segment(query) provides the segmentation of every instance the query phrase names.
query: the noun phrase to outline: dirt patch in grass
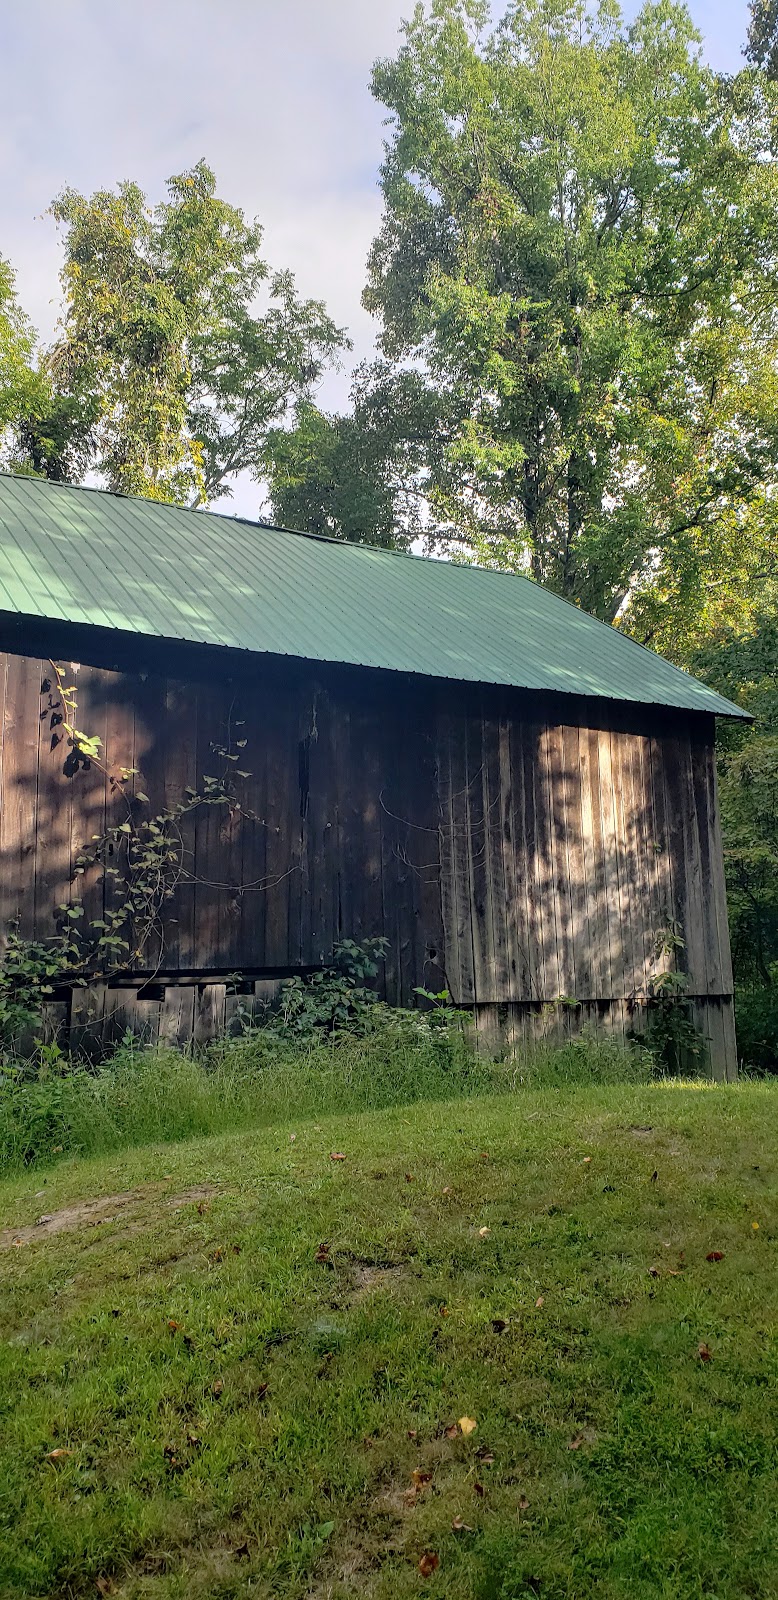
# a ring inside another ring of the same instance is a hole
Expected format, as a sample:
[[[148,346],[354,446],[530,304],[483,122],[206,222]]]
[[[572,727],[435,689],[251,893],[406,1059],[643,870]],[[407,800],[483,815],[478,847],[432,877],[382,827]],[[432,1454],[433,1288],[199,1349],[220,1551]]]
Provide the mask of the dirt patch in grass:
[[[26,1244],[68,1231],[97,1226],[129,1216],[133,1208],[148,1200],[153,1190],[135,1189],[118,1194],[75,1202],[53,1213],[42,1215],[33,1225],[0,1230],[0,1249],[18,1248]],[[217,1191],[214,1185],[197,1185],[161,1200],[161,1205],[168,1210],[178,1209],[188,1204],[210,1199]]]

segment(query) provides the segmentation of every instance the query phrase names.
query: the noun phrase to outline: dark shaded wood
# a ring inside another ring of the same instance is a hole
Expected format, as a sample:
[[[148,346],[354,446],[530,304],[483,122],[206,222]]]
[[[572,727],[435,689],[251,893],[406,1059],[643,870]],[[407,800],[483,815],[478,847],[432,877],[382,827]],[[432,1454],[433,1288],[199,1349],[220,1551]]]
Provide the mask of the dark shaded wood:
[[[570,697],[562,716],[560,699],[440,685],[421,701],[413,681],[291,665],[287,676],[248,665],[241,675],[213,672],[210,681],[86,665],[78,669],[81,726],[104,739],[105,766],[139,768],[122,793],[113,791],[101,766],[67,779],[38,711],[46,660],[10,655],[0,659],[3,734],[0,752],[0,888],[6,915],[21,911],[24,931],[48,937],[56,904],[71,897],[70,871],[76,852],[129,804],[136,819],[173,804],[225,763],[212,747],[244,739],[234,805],[202,806],[182,824],[182,877],[166,910],[164,937],[142,953],[136,975],[154,979],[160,993],[132,991],[127,973],[120,1009],[132,1030],[161,1028],[162,1038],[207,1037],[216,1023],[242,1013],[241,995],[219,996],[229,972],[268,979],[321,966],[340,937],[362,939],[383,934],[390,946],[380,988],[393,1003],[411,1004],[415,987],[448,987],[457,1005],[495,1007],[480,1019],[487,1034],[504,1025],[523,1038],[539,1006],[570,1032],[581,1007],[634,1008],[662,964],[655,948],[657,931],[674,919],[682,932],[691,993],[700,1004],[732,995],[711,719],[600,705]],[[91,880],[80,886],[90,916],[115,903],[122,890]],[[733,1047],[724,1009],[715,1035],[719,1059]],[[196,1004],[185,978],[216,989]],[[76,1001],[74,1029],[84,1029]]]

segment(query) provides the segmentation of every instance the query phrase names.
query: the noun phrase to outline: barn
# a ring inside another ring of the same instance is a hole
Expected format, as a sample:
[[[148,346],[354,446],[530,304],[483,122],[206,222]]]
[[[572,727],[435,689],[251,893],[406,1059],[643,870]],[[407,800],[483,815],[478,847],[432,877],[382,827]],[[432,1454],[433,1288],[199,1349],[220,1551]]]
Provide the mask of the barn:
[[[389,945],[380,983],[392,1003],[413,1004],[415,989],[448,990],[487,1041],[510,1043],[553,1029],[589,1028],[620,1035],[635,1025],[650,985],[669,961],[682,970],[715,1077],[736,1075],[731,969],[714,762],[715,717],[742,717],[740,709],[625,636],[521,577],[321,538],[229,517],[18,476],[0,475],[0,691],[3,709],[0,763],[0,924],[44,941],[60,926],[90,930],[89,985],[56,989],[46,1017],[75,1043],[109,1041],[129,1028],[148,1039],[202,1040],[271,993],[280,977],[321,967],[337,940],[385,936]]]

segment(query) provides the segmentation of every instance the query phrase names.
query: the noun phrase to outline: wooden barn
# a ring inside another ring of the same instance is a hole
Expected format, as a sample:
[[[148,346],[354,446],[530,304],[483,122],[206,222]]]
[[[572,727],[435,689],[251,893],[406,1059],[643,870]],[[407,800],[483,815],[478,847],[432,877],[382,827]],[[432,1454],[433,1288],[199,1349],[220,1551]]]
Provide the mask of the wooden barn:
[[[488,1039],[519,1040],[553,1028],[630,1029],[673,941],[716,1076],[736,1074],[731,972],[713,750],[715,716],[741,717],[741,710],[652,653],[521,577],[337,542],[233,518],[22,477],[0,476],[0,693],[3,707],[0,779],[0,922],[42,941],[68,918],[99,938],[90,987],[56,991],[47,1019],[80,1040],[110,1039],[130,1027],[147,1038],[202,1039],[285,976],[326,964],[336,940],[385,936],[390,942],[381,984],[389,1001],[412,1005],[415,988],[449,991]],[[125,905],[132,888],[142,930],[128,928]]]

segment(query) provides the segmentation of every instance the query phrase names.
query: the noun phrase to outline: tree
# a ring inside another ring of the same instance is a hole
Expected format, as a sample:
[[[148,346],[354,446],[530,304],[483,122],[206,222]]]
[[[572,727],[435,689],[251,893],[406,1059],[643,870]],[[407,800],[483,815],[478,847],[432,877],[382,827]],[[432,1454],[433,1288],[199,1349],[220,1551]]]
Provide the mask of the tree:
[[[753,0],[750,9],[750,21],[745,52],[747,59],[767,72],[768,76],[774,80],[778,77],[778,0]]]
[[[704,67],[687,11],[669,0],[646,4],[628,29],[609,0],[592,17],[578,0],[516,0],[495,29],[482,0],[435,0],[429,10],[418,5],[397,58],[377,64],[372,87],[391,115],[383,172],[384,220],[370,257],[366,303],[381,320],[382,369],[373,377],[391,420],[383,472],[391,478],[399,452],[429,499],[431,535],[489,562],[523,570],[609,621],[617,619],[645,639],[679,648],[707,605],[726,561],[753,580],[776,561],[776,524],[769,491],[776,474],[778,322],[774,292],[778,184],[770,153],[776,101],[772,88],[751,72],[726,82]],[[419,396],[408,413],[406,384],[411,371],[426,386],[427,446],[418,438]]]
[[[241,471],[261,479],[267,432],[311,392],[322,370],[349,343],[318,301],[299,299],[290,272],[271,273],[261,254],[261,228],[216,195],[214,173],[203,162],[168,181],[168,200],[151,209],[138,186],[130,182],[86,198],[68,189],[52,205],[53,214],[64,229],[65,258],[62,277],[66,300],[61,337],[45,358],[54,402],[48,417],[31,428],[27,443],[32,464],[52,476],[82,475],[86,464],[96,468],[111,489],[198,505],[230,492],[230,480]],[[264,310],[254,309],[258,295],[265,296]]]
[[[0,439],[6,464],[16,465],[16,431],[25,419],[43,409],[46,402],[46,388],[36,371],[34,358],[36,341],[35,331],[18,303],[14,273],[8,262],[0,257]]]

